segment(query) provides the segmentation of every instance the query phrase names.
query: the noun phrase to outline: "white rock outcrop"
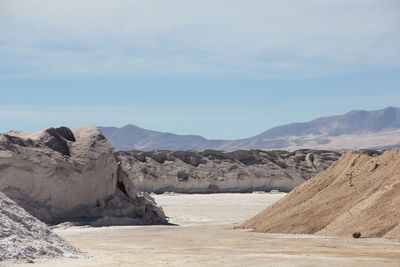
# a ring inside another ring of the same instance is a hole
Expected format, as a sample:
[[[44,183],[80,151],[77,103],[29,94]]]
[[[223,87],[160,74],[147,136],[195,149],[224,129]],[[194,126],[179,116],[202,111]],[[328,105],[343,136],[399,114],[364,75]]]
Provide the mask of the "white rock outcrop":
[[[77,258],[82,256],[82,253],[62,238],[51,231],[46,225],[35,218],[2,193],[0,191],[0,262],[5,261],[26,261],[31,262],[40,258],[64,257]]]
[[[30,133],[11,131],[0,135],[0,190],[14,200],[34,216],[49,223],[65,220],[88,218],[97,218],[105,216],[118,217],[127,217],[139,219],[146,223],[165,223],[164,215],[161,209],[157,208],[151,198],[136,191],[126,192],[126,188],[118,180],[118,164],[116,160],[113,147],[96,127],[89,126],[72,131],[66,127],[52,128],[36,133]]]
[[[126,151],[116,152],[121,165],[120,172],[120,178],[128,188],[137,187],[140,191],[160,193],[168,192],[187,193],[235,193],[277,190],[288,192],[311,177],[327,168],[340,157],[340,153],[328,151],[300,150],[292,152],[280,151],[244,150],[229,152],[207,150],[202,152],[188,151],[172,151],[161,150],[157,151]]]

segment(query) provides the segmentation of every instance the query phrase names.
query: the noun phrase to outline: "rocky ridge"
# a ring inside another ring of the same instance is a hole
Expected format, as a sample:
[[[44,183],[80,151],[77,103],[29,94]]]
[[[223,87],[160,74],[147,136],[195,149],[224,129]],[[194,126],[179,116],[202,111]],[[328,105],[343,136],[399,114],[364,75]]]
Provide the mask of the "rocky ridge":
[[[0,190],[37,218],[48,223],[53,223],[65,220],[71,220],[92,219],[106,217],[111,221],[115,218],[129,218],[131,223],[138,223],[155,224],[166,223],[165,217],[161,209],[157,207],[149,195],[140,192],[132,187],[128,190],[118,179],[118,164],[115,157],[114,148],[96,127],[89,126],[72,131],[66,127],[52,128],[36,133],[31,133],[12,131],[0,135]]]
[[[242,150],[231,152],[212,150],[206,150],[201,152],[191,151],[178,151],[158,150],[156,151],[125,151],[117,152],[117,157],[120,164],[120,174],[121,180],[131,192],[131,187],[137,187],[139,191],[161,193],[167,192],[190,193],[246,192],[278,190],[288,192],[311,177],[327,168],[340,157],[341,153],[328,151],[300,150],[292,152],[282,151]]]

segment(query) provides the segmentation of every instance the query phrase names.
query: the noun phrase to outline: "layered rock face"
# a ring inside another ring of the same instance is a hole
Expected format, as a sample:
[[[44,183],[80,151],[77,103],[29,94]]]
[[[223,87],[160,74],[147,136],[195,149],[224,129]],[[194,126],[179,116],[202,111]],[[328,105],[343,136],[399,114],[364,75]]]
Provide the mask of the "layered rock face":
[[[301,150],[292,152],[280,151],[245,150],[230,152],[211,150],[206,150],[202,152],[186,151],[168,151],[162,150],[149,152],[137,151],[125,151],[117,152],[117,157],[120,164],[120,175],[121,179],[127,187],[136,186],[140,191],[160,193],[166,192],[195,193],[240,192],[246,192],[278,190],[288,192],[311,177],[327,168],[340,157],[340,153],[327,151]]]
[[[164,223],[165,219],[161,209],[157,208],[151,198],[136,191],[127,193],[125,187],[118,180],[118,166],[115,156],[113,147],[104,137],[96,127],[85,127],[73,131],[64,127],[59,128],[52,128],[36,133],[28,133],[12,131],[0,135],[0,190],[11,198],[36,217],[49,223],[65,219],[93,218],[106,216],[129,217],[138,219],[145,223]]]
[[[63,239],[51,231],[46,225],[35,218],[2,193],[0,191],[0,262],[5,261],[27,261],[31,262],[39,258],[48,258],[61,256],[75,258],[82,256],[81,252]]]

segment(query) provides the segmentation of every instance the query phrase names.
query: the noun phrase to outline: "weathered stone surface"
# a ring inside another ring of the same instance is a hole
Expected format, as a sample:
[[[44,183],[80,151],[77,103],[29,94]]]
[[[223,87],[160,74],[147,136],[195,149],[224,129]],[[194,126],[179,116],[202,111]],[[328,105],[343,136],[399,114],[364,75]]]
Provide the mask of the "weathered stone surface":
[[[12,131],[0,135],[0,190],[11,198],[36,217],[46,222],[50,223],[67,219],[95,218],[104,216],[129,217],[139,219],[146,223],[165,223],[164,214],[146,194],[140,194],[133,186],[126,188],[118,177],[119,172],[113,146],[108,142],[96,127],[85,127],[72,131],[64,127],[60,128],[52,128],[36,133],[28,133]],[[120,191],[124,187],[125,192]]]
[[[140,191],[160,193],[166,192],[195,193],[238,192],[267,191],[274,190],[289,191],[311,177],[327,168],[340,157],[340,153],[328,151],[300,150],[292,152],[282,151],[242,150],[231,152],[226,152],[214,150],[206,150],[201,152],[187,151],[174,151],[161,150],[157,151],[126,151],[116,152],[125,185],[137,187]]]

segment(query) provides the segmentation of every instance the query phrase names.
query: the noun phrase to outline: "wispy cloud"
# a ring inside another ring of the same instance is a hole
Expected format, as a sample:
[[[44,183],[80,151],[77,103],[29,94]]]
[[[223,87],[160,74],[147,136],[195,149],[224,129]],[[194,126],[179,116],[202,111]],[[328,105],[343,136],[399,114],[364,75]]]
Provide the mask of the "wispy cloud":
[[[125,0],[81,0],[63,1],[41,0],[30,1],[16,0],[1,0],[0,8],[0,77],[22,77],[119,76],[184,75],[237,75],[271,79],[313,77],[383,68],[400,67],[400,2],[391,0],[336,0],[328,1],[306,0],[252,0],[248,1],[230,0],[213,1],[209,0],[190,1],[178,0],[163,1]]]

